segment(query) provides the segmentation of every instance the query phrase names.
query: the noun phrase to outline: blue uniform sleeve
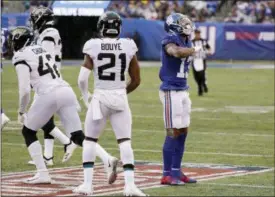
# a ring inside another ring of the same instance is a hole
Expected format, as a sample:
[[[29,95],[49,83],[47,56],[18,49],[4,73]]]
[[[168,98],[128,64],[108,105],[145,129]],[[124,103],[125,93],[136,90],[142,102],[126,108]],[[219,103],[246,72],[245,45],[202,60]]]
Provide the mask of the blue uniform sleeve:
[[[177,39],[177,37],[173,35],[168,35],[164,37],[162,41],[162,46],[164,46],[170,43],[172,43],[178,45],[179,45]]]

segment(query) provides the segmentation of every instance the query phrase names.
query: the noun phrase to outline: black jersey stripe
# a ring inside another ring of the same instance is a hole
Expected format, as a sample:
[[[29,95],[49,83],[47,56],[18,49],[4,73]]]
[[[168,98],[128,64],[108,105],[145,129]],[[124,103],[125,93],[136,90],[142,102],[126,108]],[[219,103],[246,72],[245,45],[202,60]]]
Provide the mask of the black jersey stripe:
[[[47,37],[44,37],[42,41],[50,41],[55,43],[53,44],[56,44],[54,38],[49,36],[45,36]]]

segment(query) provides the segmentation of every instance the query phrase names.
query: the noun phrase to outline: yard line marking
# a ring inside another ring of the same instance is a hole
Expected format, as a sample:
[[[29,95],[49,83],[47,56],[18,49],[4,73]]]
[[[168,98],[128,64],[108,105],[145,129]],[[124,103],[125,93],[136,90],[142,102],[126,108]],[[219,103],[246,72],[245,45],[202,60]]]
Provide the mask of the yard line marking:
[[[256,185],[252,185],[236,184],[230,184],[214,183],[203,183],[200,185],[209,185],[222,186],[237,187],[241,187],[256,188],[260,188],[273,189],[275,188],[274,186],[270,186]]]
[[[213,177],[212,179],[212,177],[204,179],[199,180],[199,182],[204,181],[214,180],[223,178],[228,177],[236,177],[245,175],[249,175],[262,173],[267,172],[274,171],[274,168],[270,168],[270,169],[261,170],[261,171],[248,172],[240,173],[241,174],[228,175],[228,176],[226,175],[218,177]]]
[[[207,155],[221,155],[228,156],[245,157],[263,157],[274,158],[274,155],[265,155],[253,154],[235,153],[230,153],[206,152],[191,152],[187,151],[184,153],[189,154]],[[138,149],[134,149],[135,152],[145,152],[158,153],[162,153],[162,151],[160,150],[156,150]],[[4,142],[1,144],[5,145],[12,146],[26,146],[25,144],[9,143]],[[118,148],[110,147],[103,147],[107,150],[118,150]],[[64,148],[64,146],[59,145],[55,145],[55,147]]]
[[[241,133],[235,133],[227,132],[229,133],[223,132],[207,132],[195,131],[191,131],[192,134],[205,135],[216,135],[233,136],[241,136],[258,137],[274,137],[274,135],[272,134],[259,134]],[[153,133],[163,133],[166,131],[162,130],[156,130],[153,128],[151,129],[132,129],[132,130],[140,132]],[[22,128],[20,127],[16,127],[18,125],[14,124],[14,125],[13,124],[11,121],[10,126],[15,126],[15,127],[9,127],[9,126],[5,127],[5,130],[19,130]],[[62,126],[61,122],[57,121],[55,122],[57,126]],[[110,128],[106,128],[103,130],[112,131],[114,130]]]

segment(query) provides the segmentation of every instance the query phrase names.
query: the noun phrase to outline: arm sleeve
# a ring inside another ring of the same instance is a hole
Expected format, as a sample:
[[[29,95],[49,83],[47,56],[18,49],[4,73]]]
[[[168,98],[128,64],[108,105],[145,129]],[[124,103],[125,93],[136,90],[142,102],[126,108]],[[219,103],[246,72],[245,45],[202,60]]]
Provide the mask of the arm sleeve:
[[[90,70],[85,67],[81,66],[80,72],[78,78],[78,85],[81,92],[83,98],[86,103],[86,101],[88,102],[89,95],[88,90],[88,79],[91,72],[91,70]]]
[[[30,73],[29,69],[26,65],[22,64],[18,64],[16,67],[17,76],[18,78],[19,96],[19,112],[24,113],[25,113],[30,100]]]

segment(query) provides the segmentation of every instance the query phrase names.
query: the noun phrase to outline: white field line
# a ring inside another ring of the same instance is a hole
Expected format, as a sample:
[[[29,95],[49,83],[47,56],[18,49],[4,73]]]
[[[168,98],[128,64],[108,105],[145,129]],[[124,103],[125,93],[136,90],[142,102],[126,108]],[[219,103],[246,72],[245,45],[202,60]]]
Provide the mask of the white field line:
[[[270,189],[274,189],[275,187],[273,186],[269,186],[257,185],[253,185],[237,184],[229,184],[213,183],[202,183],[202,185],[207,185],[222,186],[237,187],[242,187],[255,188],[259,188]]]
[[[205,135],[216,135],[233,136],[241,136],[258,137],[274,137],[274,135],[270,134],[263,134],[259,133],[255,134],[247,133],[240,133],[222,132],[206,132],[196,131],[192,131],[191,130],[192,134]],[[14,121],[10,121],[8,125],[5,128],[5,130],[20,130],[22,127],[18,122]],[[149,133],[149,132],[156,133],[164,133],[164,130],[146,129],[135,129],[133,128],[132,130],[140,132],[144,132]],[[58,126],[62,126],[62,124],[60,121],[56,121],[55,124]],[[113,131],[112,130],[111,128],[105,128],[105,130],[109,131]],[[85,122],[81,123],[84,124],[84,123]]]
[[[253,154],[235,153],[225,153],[219,152],[221,153],[215,152],[191,152],[187,151],[184,153],[188,154],[205,155],[221,155],[225,156],[242,157],[261,157],[274,158],[274,155],[265,155]],[[138,149],[134,149],[135,152],[145,152],[158,153],[162,153],[162,151],[160,150],[156,150]],[[26,146],[25,144],[9,143],[4,142],[1,144],[5,145],[12,146]],[[118,148],[112,147],[103,147],[107,150],[118,150]],[[64,148],[63,146],[59,145],[55,145],[55,147]]]

